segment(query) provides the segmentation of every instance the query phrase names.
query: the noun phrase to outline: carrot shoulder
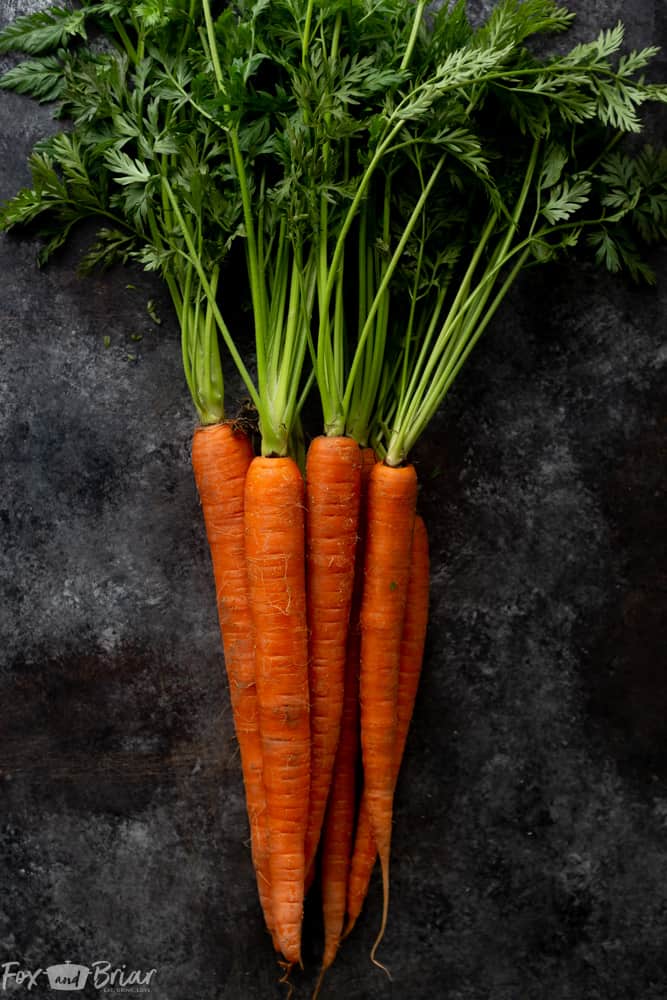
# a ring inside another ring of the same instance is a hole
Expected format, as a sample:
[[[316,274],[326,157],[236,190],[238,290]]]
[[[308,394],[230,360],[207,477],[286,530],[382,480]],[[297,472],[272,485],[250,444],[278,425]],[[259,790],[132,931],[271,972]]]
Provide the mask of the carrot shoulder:
[[[397,723],[393,770],[394,788],[398,777],[414,707],[421,671],[428,619],[429,589],[429,553],[427,529],[422,518],[418,515],[415,520],[405,616],[400,647],[400,660],[397,699]],[[356,922],[366,897],[377,853],[365,796],[362,795],[350,871],[347,899],[348,920],[345,933],[349,933]]]
[[[361,737],[365,793],[371,826],[382,868],[383,890],[382,923],[371,954],[373,960],[386,926],[389,897],[389,866],[392,822],[393,762],[396,738],[398,684],[400,661],[400,646],[406,605],[417,491],[417,477],[413,466],[390,467],[379,463],[371,470],[367,506],[367,528],[364,589],[361,612],[362,634],[360,688]]]
[[[360,495],[361,455],[359,447],[352,438],[339,436],[314,438],[308,450],[306,473],[307,604],[308,608],[311,745],[311,780],[308,823],[305,842],[306,870],[313,863],[321,832],[339,738],[343,706],[346,645],[353,589]]]
[[[216,598],[235,729],[238,739],[250,829],[252,858],[256,873],[259,895],[267,927],[272,931],[267,830],[266,802],[262,777],[262,758],[255,679],[255,657],[253,625],[250,609],[245,557],[244,500],[245,480],[253,455],[251,442],[246,435],[226,424],[197,427],[192,442],[192,464],[203,513],[212,562],[216,591]]]
[[[263,758],[263,773],[267,804],[271,897],[275,936],[286,961],[299,964],[304,885],[304,845],[308,806],[310,762],[310,741],[305,584],[304,483],[297,465],[289,458],[254,458],[246,476],[245,503],[245,545],[250,597],[256,644],[256,679]]]

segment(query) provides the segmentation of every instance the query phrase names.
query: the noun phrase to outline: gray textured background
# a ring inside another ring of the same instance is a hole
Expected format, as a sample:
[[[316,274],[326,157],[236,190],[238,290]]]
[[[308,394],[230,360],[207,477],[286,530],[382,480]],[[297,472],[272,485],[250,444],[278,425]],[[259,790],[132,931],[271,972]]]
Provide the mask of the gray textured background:
[[[421,505],[431,530],[433,561],[432,619],[423,681],[396,802],[391,917],[382,951],[393,983],[367,961],[380,912],[377,881],[359,928],[345,946],[325,985],[324,997],[492,1000],[663,1000],[667,995],[667,660],[665,644],[665,397],[667,252],[655,253],[659,288],[639,291],[593,271],[560,265],[522,280],[418,450],[423,476]],[[16,959],[31,969],[67,959],[159,969],[151,995],[160,1000],[248,1000],[280,996],[270,942],[262,930],[247,845],[241,782],[223,674],[208,556],[188,459],[193,415],[180,367],[176,327],[159,284],[134,271],[81,280],[75,267],[83,242],[38,273],[35,242],[1,237],[0,242],[0,432],[2,463],[0,814],[0,963]],[[25,159],[33,142],[50,128],[49,112],[12,94],[0,96],[0,199],[27,181]],[[571,0],[580,37],[623,18],[631,45],[667,42],[665,0]],[[308,973],[294,977],[298,997],[310,996],[319,935],[316,911],[309,913]],[[2,0],[0,21],[41,5]],[[665,139],[665,114],[652,117],[653,140]],[[155,326],[145,308],[153,298],[163,322]],[[656,70],[667,79],[664,53]]]

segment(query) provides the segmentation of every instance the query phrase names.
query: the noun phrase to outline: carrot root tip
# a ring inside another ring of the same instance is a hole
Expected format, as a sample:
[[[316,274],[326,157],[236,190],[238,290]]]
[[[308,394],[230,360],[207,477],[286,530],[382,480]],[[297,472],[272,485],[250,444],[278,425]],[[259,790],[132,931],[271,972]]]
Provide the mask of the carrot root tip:
[[[389,903],[389,865],[388,858],[384,855],[380,856],[383,881],[383,904],[381,925],[377,936],[370,953],[370,958],[373,963],[385,972],[390,981],[392,978],[388,970],[380,961],[376,959],[376,952],[384,936],[387,924]]]
[[[380,941],[376,941],[372,949],[370,954],[370,958],[373,964],[384,972],[389,980],[392,981],[392,977],[387,967],[382,963],[375,957],[375,952],[378,945]]]
[[[314,991],[312,995],[312,1000],[318,1000],[319,995],[321,990],[325,973],[328,967],[323,964],[321,968],[320,972]]]
[[[278,981],[280,985],[285,985],[288,987],[287,1000],[291,1000],[294,994],[295,990],[293,983],[290,981],[290,977],[294,964],[293,962],[289,962],[284,960],[278,959],[278,965],[283,971],[282,977]]]
[[[340,939],[342,943],[345,939],[349,936],[353,930],[356,924],[356,919],[349,918],[347,923],[342,933]]]

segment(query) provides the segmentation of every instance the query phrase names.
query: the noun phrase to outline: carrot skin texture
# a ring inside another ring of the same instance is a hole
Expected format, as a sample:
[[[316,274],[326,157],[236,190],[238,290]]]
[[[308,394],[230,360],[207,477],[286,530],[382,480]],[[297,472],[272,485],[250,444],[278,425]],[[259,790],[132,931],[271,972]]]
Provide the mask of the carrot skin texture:
[[[299,468],[291,458],[254,458],[246,478],[245,501],[245,547],[251,605],[256,645],[256,678],[268,823],[271,895],[275,937],[287,962],[299,964],[304,887],[304,847],[310,776],[310,740],[307,631],[305,588],[304,486]]]
[[[234,722],[239,747],[251,836],[251,852],[256,873],[259,897],[268,929],[272,932],[266,804],[262,773],[263,769],[255,676],[254,632],[250,608],[245,556],[244,497],[246,475],[254,455],[249,437],[227,424],[199,426],[194,433],[192,445],[192,466],[201,502],[212,562],[216,591],[216,599]]]
[[[321,436],[313,440],[308,450],[306,469],[306,531],[311,741],[311,781],[308,822],[305,845],[307,871],[314,860],[321,833],[339,738],[343,708],[346,644],[352,599],[360,501],[361,457],[359,446],[351,437]]]
[[[363,585],[363,569],[365,542],[365,496],[371,469],[376,462],[373,449],[366,448],[361,451],[361,479],[359,523],[352,604],[347,642],[344,687],[344,700],[340,739],[336,756],[323,836],[321,883],[325,940],[322,967],[323,974],[333,962],[339,946],[345,915],[348,877],[354,828],[359,742],[359,674],[361,636],[359,619]]]
[[[397,699],[397,722],[395,752],[393,763],[393,780],[395,789],[411,721],[421,672],[428,620],[429,592],[429,550],[427,529],[422,518],[416,515],[412,546],[411,563],[403,631],[401,639],[399,677]],[[377,852],[366,801],[362,794],[349,879],[347,903],[348,920],[344,934],[349,934],[360,913],[367,894]]]
[[[365,793],[371,826],[382,868],[383,892],[382,923],[371,954],[372,960],[386,927],[389,897],[389,866],[392,824],[393,768],[397,723],[397,704],[401,641],[407,596],[417,493],[417,479],[414,466],[391,467],[378,463],[371,470],[367,501],[365,569],[361,616],[362,633],[360,687],[361,737]]]

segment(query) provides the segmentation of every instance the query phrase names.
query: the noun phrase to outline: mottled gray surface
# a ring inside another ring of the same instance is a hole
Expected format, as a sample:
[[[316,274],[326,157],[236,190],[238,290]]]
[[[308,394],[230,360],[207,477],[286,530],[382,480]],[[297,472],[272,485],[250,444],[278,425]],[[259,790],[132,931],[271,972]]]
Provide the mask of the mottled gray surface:
[[[489,1000],[664,1000],[667,994],[667,660],[665,642],[665,397],[667,253],[655,254],[659,288],[639,291],[585,269],[559,266],[523,279],[419,449],[423,510],[431,530],[433,558],[432,618],[424,677],[397,796],[391,916],[382,952],[393,983],[367,961],[379,916],[378,887],[326,983],[325,997]],[[33,242],[1,238],[0,429],[3,464],[1,582],[0,963],[16,959],[31,969],[67,959],[89,963],[98,959],[158,970],[151,995],[160,1000],[249,1000],[281,996],[269,940],[262,931],[248,852],[240,777],[223,675],[208,559],[189,463],[192,412],[180,370],[176,328],[160,284],[132,271],[83,280],[76,275],[77,248],[38,273]],[[0,96],[0,198],[26,180],[24,161],[32,142],[50,126],[48,112],[12,95]],[[577,0],[579,36],[622,17],[633,45],[667,40],[667,13],[663,0]],[[313,912],[306,947],[308,975],[294,977],[298,997],[310,996],[319,933]],[[1,2],[1,21],[41,4]],[[164,321],[156,327],[145,310],[151,297]],[[665,117],[654,117],[654,138],[664,137]],[[21,988],[15,996],[54,996]]]

